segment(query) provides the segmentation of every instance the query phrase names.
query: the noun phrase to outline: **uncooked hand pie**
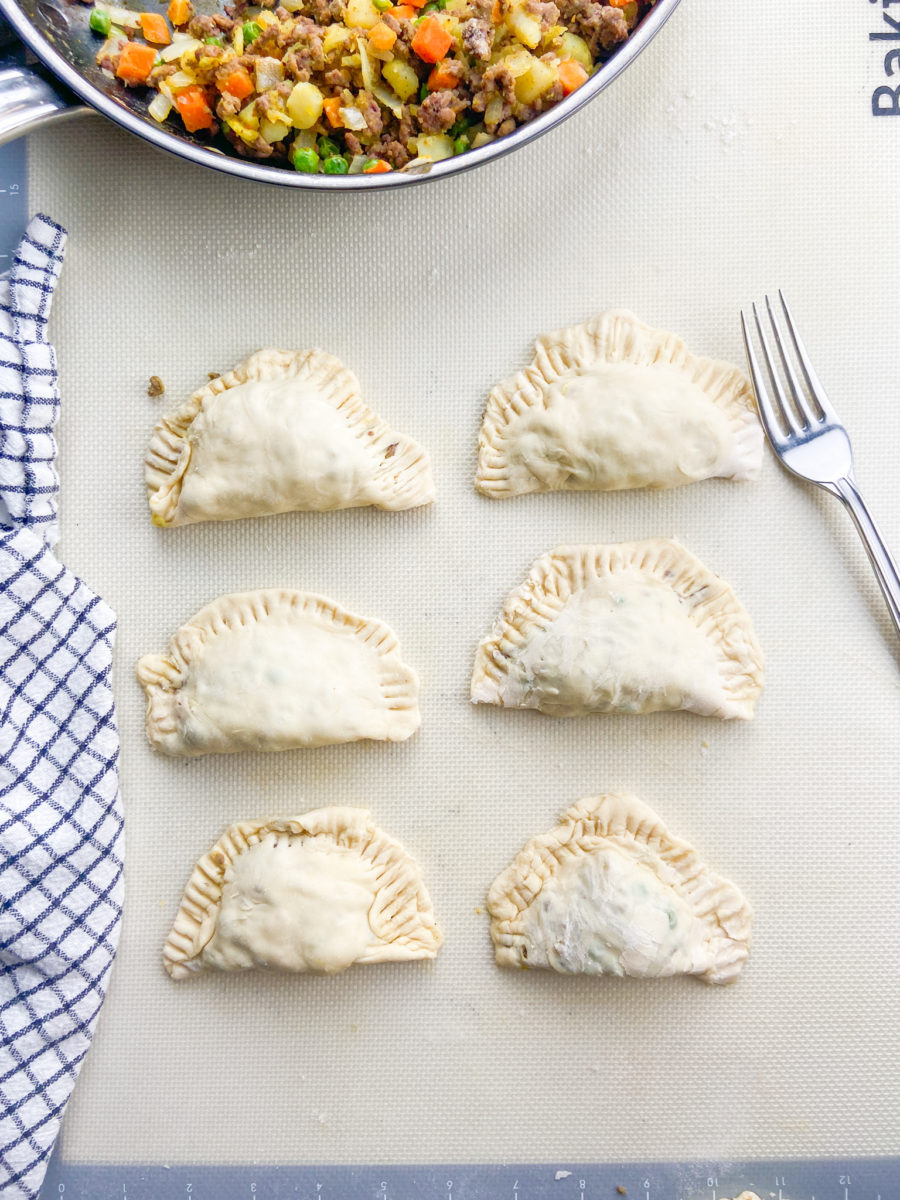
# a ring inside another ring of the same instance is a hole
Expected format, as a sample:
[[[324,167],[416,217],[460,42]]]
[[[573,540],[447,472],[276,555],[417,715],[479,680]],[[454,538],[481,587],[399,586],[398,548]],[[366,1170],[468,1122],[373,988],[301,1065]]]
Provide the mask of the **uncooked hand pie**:
[[[430,899],[423,884],[420,869],[403,847],[376,827],[366,810],[337,807],[320,809],[292,819],[243,822],[232,826],[195,866],[164,950],[164,966],[176,981],[208,969],[227,971],[266,967],[298,972],[338,973],[354,963],[375,963],[434,958],[441,943]]]
[[[227,520],[299,510],[327,510],[368,505],[399,511],[432,502],[434,493],[428,457],[414,441],[390,429],[362,400],[357,378],[334,357],[320,351],[289,352],[266,348],[196,392],[182,409],[159,422],[147,452],[145,474],[152,519],[159,526],[174,526],[209,520]]]
[[[395,634],[383,623],[349,614],[332,601],[302,592],[272,589],[224,596],[205,607],[173,636],[169,654],[142,656],[136,673],[147,694],[147,732],[152,745],[169,755],[189,756],[250,750],[282,750],[367,739],[399,741],[409,738],[420,724],[416,673],[402,661]]]
[[[476,485],[483,494],[499,499],[530,492],[671,487],[716,476],[747,480],[758,475],[762,457],[762,436],[749,384],[742,372],[726,363],[693,356],[677,335],[647,327],[630,313],[613,311],[578,326],[537,339],[532,364],[490,392],[480,435]]]
[[[707,868],[690,845],[672,836],[647,806],[631,796],[608,795],[579,801],[565,815],[557,828],[530,841],[493,883],[487,897],[496,962],[503,967],[549,968],[561,973],[645,977],[694,975],[709,983],[723,984],[735,981],[749,953],[752,912],[736,887]]]
[[[762,686],[763,663],[751,623],[730,587],[676,541],[656,539],[600,546],[562,546],[535,561],[524,584],[509,597],[500,618],[477,652],[470,693],[474,703],[536,709],[556,717],[573,717],[593,713],[641,713],[682,709],[706,716],[751,718]]]

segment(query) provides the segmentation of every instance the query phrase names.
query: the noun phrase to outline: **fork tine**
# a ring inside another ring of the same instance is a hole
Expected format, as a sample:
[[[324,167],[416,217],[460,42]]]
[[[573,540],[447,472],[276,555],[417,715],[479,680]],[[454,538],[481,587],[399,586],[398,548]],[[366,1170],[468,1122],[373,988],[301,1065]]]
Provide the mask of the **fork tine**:
[[[754,302],[751,306],[762,351],[762,357],[774,390],[774,402],[767,391],[764,382],[762,390],[765,395],[765,403],[768,408],[768,420],[767,429],[771,440],[784,440],[785,432],[789,435],[799,435],[800,429],[793,411],[787,402],[761,320],[757,306]],[[757,372],[760,382],[764,380],[757,363]],[[757,399],[762,399],[758,390]]]
[[[742,309],[740,315],[746,352],[761,422],[770,441],[777,444],[784,439],[784,432],[776,416],[773,404],[766,388],[762,370],[759,363],[750,337],[746,315]]]
[[[782,335],[780,324],[768,295],[765,295],[765,301],[768,314],[781,359],[783,369],[795,410],[800,419],[802,430],[808,430],[821,421],[821,415],[816,412],[810,404],[804,388],[799,379]]]
[[[778,294],[785,317],[788,329],[810,391],[824,418],[837,422],[838,418],[830,403],[826,393],[807,354],[805,346],[798,334],[791,312],[783,292],[779,289]]]

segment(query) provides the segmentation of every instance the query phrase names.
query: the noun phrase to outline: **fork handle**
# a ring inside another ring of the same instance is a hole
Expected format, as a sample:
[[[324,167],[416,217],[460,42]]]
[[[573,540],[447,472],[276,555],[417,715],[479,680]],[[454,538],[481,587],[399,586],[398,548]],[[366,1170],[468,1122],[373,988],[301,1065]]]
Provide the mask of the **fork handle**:
[[[835,482],[836,492],[849,512],[864,545],[887,605],[895,630],[900,638],[900,573],[853,479],[845,478]]]

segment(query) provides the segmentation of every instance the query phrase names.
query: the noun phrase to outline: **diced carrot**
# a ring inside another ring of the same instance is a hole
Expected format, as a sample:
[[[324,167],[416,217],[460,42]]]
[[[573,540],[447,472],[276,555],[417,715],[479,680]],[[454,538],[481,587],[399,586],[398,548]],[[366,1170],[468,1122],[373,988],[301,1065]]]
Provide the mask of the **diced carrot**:
[[[632,0],[608,0],[608,3],[614,7],[621,8],[625,8]]]
[[[203,89],[197,86],[192,86],[178,93],[176,97],[176,105],[186,128],[190,133],[202,129],[210,129],[213,123],[213,114]]]
[[[563,90],[564,95],[568,95],[582,85],[589,77],[587,72],[583,66],[573,59],[565,59],[558,66],[558,78]]]
[[[392,14],[396,19],[400,20],[405,19],[409,20],[415,17],[416,11],[411,4],[402,4],[394,7]]]
[[[425,62],[435,63],[445,56],[453,43],[453,38],[441,22],[435,16],[428,16],[420,24],[410,44],[413,51]]]
[[[406,0],[413,8],[417,9],[421,9],[425,4],[428,0]]]
[[[392,170],[391,166],[383,160],[379,159],[374,161],[371,165],[364,166],[362,173],[377,174],[388,172]]]
[[[177,26],[181,26],[187,23],[191,18],[193,14],[193,8],[191,0],[170,0],[167,11],[168,16],[173,25]]]
[[[343,126],[343,121],[340,115],[341,101],[340,97],[332,97],[324,101],[323,106],[324,111],[329,123],[332,128],[338,128]]]
[[[126,42],[122,48],[116,72],[117,76],[127,83],[140,84],[146,82],[157,56],[156,48],[141,43],[133,42]]]
[[[368,39],[373,48],[378,51],[387,51],[391,50],[396,40],[396,33],[386,24],[382,21],[378,21],[368,32]]]
[[[491,20],[494,25],[499,25],[503,19],[503,15],[501,7],[500,0],[493,0],[491,15]]]
[[[453,89],[456,85],[458,81],[458,77],[453,71],[448,69],[444,63],[438,63],[432,70],[428,76],[427,85],[429,91],[437,91],[445,89]]]
[[[221,91],[226,92],[240,100],[246,99],[254,92],[254,84],[247,70],[242,67],[238,67],[234,70],[218,85]]]
[[[139,17],[144,38],[149,42],[162,46],[170,44],[171,39],[169,30],[164,17],[160,14],[154,13],[141,13]]]

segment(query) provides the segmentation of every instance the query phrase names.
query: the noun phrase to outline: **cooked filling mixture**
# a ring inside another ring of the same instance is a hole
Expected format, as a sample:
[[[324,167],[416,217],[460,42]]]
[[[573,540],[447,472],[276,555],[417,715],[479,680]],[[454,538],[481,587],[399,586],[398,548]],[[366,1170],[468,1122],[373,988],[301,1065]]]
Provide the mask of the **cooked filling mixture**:
[[[396,5],[389,0],[284,0],[263,0],[260,8],[237,0],[215,15],[195,15],[190,0],[171,0],[166,14],[132,11],[98,2],[91,9],[90,26],[104,41],[96,56],[99,66],[127,85],[155,90],[148,112],[161,123],[176,117],[190,133],[223,134],[243,157],[283,160],[302,173],[378,173],[441,160],[506,135],[578,88],[628,36],[656,0],[410,0]]]

